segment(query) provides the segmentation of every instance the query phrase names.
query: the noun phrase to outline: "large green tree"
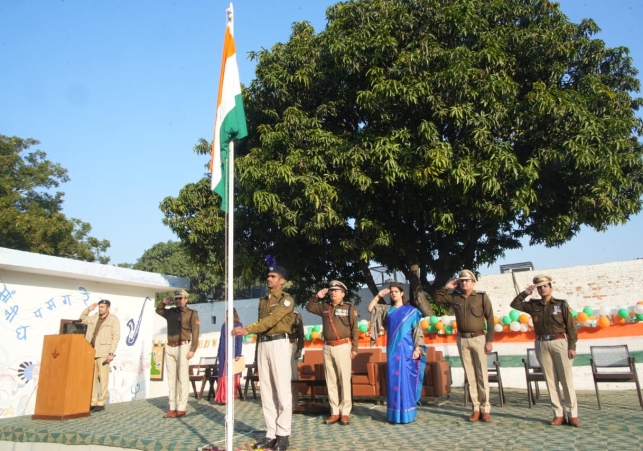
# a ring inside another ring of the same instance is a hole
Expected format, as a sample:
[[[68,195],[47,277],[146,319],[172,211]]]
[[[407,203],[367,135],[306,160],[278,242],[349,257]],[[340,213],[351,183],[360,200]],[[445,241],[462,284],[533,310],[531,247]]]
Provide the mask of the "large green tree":
[[[57,191],[52,194],[52,189],[58,188],[60,184],[69,181],[67,170],[58,164],[47,160],[45,152],[39,150],[27,152],[30,148],[39,144],[37,140],[0,135],[0,247],[70,258],[93,262],[108,263],[110,259],[104,254],[110,245],[108,240],[100,240],[89,235],[91,228],[90,224],[74,218],[68,218],[61,212],[64,193]]]
[[[189,278],[191,287],[189,291],[189,303],[206,302],[213,297],[221,298],[220,291],[221,278],[219,274],[221,269],[207,267],[193,260],[180,242],[169,241],[157,243],[145,251],[134,265],[122,265],[138,270]],[[172,294],[171,292],[156,294],[156,300],[160,301],[166,296]]]
[[[415,302],[425,307],[422,292],[444,284],[459,268],[474,269],[495,262],[508,249],[521,248],[521,239],[528,237],[531,244],[558,246],[573,238],[584,225],[599,231],[624,222],[640,211],[643,189],[642,122],[635,114],[643,102],[632,95],[641,88],[626,47],[609,48],[595,36],[600,28],[590,19],[574,25],[559,9],[558,4],[541,0],[354,0],[328,8],[326,29],[317,34],[307,22],[294,24],[290,40],[250,55],[257,61],[256,78],[244,92],[250,137],[239,144],[236,162],[238,242],[245,270],[259,270],[262,256],[270,252],[291,271],[295,291],[310,289],[331,277],[340,277],[352,286],[363,282],[376,289],[367,266],[372,261],[402,272],[410,279]],[[197,257],[221,251],[222,215],[204,180],[186,187],[176,199],[168,198],[161,204],[168,223]],[[195,150],[205,153],[209,145],[202,140]]]

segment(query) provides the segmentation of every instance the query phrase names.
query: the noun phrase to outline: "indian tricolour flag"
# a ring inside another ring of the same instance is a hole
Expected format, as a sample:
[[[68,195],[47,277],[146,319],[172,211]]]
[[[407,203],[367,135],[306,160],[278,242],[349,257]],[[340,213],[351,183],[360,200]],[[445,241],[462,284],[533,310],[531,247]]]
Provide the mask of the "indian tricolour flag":
[[[214,135],[210,168],[212,174],[211,187],[222,199],[222,210],[228,212],[228,178],[229,144],[232,139],[240,139],[248,135],[244,110],[242,101],[240,81],[236,58],[236,50],[233,35],[233,26],[231,14],[229,14],[228,22],[226,28],[224,41],[223,60],[220,75]]]

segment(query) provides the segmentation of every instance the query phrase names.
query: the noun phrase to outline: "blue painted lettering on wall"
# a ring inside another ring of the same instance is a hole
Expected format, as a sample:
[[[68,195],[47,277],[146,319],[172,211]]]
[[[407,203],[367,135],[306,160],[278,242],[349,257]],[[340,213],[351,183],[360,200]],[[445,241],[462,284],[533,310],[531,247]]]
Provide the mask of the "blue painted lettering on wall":
[[[8,301],[16,292],[15,290],[11,291],[7,288],[6,284],[3,284],[3,289],[0,293],[0,299],[3,303],[7,303]]]
[[[16,336],[18,340],[26,340],[27,338],[27,328],[30,326],[19,326],[16,330]]]

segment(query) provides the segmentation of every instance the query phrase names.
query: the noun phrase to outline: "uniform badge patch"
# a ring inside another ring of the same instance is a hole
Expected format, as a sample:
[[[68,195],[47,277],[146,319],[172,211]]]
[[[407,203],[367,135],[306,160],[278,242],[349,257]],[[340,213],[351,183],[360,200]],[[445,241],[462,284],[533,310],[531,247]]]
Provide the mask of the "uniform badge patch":
[[[289,307],[291,304],[292,303],[288,300],[286,300],[285,302],[284,300],[284,305],[285,307]]]
[[[557,313],[561,312],[561,310],[560,306],[556,305],[555,305],[553,309],[553,314],[557,314]]]

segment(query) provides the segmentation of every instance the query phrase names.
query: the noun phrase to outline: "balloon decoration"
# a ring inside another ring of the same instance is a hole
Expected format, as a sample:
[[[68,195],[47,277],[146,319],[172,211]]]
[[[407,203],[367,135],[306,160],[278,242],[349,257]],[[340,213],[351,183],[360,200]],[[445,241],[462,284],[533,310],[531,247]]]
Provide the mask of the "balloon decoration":
[[[601,316],[598,321],[598,327],[602,328],[606,328],[610,326],[610,320],[608,316]]]
[[[589,316],[584,309],[583,311],[579,312],[577,317],[580,322],[583,322],[588,320]],[[592,311],[593,313],[593,310]]]
[[[629,310],[626,308],[620,308],[617,313],[618,313],[618,316],[622,318],[626,318],[629,317]]]
[[[309,335],[311,336],[312,340],[317,340],[315,339],[319,338],[319,332],[315,330]]]
[[[495,324],[494,328],[495,332],[503,332],[503,325],[501,324]]]
[[[512,322],[513,321],[518,321],[520,316],[520,312],[517,310],[511,310],[509,316]]]
[[[361,325],[360,323],[358,327],[360,332],[365,333],[368,331],[368,325],[363,323]]]
[[[431,316],[430,319],[430,323],[433,327],[439,320],[440,319],[436,316]]]
[[[522,324],[528,324],[530,316],[527,314],[524,313],[519,316],[519,322]]]
[[[422,321],[421,319],[420,325],[423,330],[427,330],[428,329],[430,325],[428,320],[424,319]]]
[[[503,325],[507,325],[507,326],[511,324],[511,320],[510,316],[504,316],[503,315],[502,320]]]
[[[587,306],[583,309],[583,311],[588,317],[594,315],[594,311],[591,307]]]

